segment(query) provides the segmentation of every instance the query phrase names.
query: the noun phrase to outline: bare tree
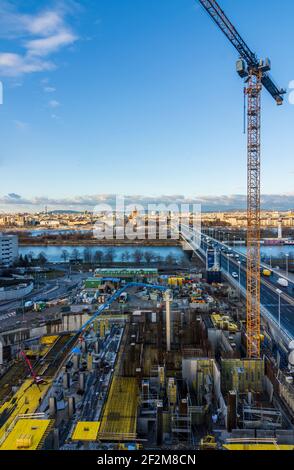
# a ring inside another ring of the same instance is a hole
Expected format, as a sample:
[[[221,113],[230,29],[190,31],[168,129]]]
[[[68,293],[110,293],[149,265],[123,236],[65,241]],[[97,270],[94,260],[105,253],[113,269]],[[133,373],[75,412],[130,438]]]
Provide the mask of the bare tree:
[[[72,250],[72,254],[71,256],[74,261],[78,261],[79,259],[79,252],[77,248],[75,248]]]
[[[112,263],[114,259],[114,250],[113,248],[109,248],[106,252],[105,256],[105,260],[110,263]]]
[[[101,264],[102,260],[103,260],[104,254],[102,250],[97,250],[95,253],[94,258],[96,263]]]
[[[175,257],[170,253],[166,256],[165,261],[167,264],[167,265],[171,266],[175,264],[176,262]]]
[[[65,249],[63,249],[62,252],[61,257],[64,261],[66,263],[69,257],[69,254],[67,250]]]
[[[136,249],[133,254],[133,257],[136,263],[140,264],[142,260],[144,255],[143,254],[142,250]]]
[[[149,251],[145,251],[144,254],[144,256],[146,263],[150,264],[153,259],[153,256],[151,252]]]
[[[40,252],[40,254],[38,256],[37,261],[40,266],[44,266],[47,262],[47,260],[46,256],[44,252]]]
[[[90,249],[87,247],[86,249],[85,247],[83,254],[84,262],[87,263],[91,263],[92,259],[92,257]]]

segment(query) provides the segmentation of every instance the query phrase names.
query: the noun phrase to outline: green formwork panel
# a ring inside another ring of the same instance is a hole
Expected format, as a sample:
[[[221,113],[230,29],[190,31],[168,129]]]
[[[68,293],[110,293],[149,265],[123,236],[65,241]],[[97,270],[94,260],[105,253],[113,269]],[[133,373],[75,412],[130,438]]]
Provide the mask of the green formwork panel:
[[[236,390],[240,393],[245,393],[250,392],[261,393],[263,390],[263,382],[265,370],[264,361],[263,359],[223,359],[221,362],[221,387],[223,392],[227,393],[232,390]]]

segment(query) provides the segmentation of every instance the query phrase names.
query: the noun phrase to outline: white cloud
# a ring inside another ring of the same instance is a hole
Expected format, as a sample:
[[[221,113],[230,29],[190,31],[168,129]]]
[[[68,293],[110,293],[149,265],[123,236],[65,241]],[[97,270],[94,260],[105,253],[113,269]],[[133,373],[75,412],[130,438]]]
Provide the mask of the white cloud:
[[[60,120],[60,117],[57,115],[53,113],[52,115],[51,113],[51,117],[52,119],[57,121]]]
[[[35,35],[40,35],[44,36],[49,35],[55,32],[59,29],[63,27],[63,19],[58,11],[47,11],[39,14],[35,16],[30,16],[28,15],[24,17],[24,23],[26,27],[29,32]]]
[[[54,108],[52,109],[60,107],[60,102],[59,102],[56,100],[50,100],[48,104],[50,108]]]
[[[71,209],[80,210],[93,210],[96,205],[103,203],[115,207],[116,194],[102,194],[78,196],[65,198],[36,197],[30,198],[25,198],[18,196],[17,202],[15,197],[11,197],[11,194],[0,198],[0,204],[6,207],[7,211],[12,210],[25,210],[23,209],[37,210],[47,205],[53,208],[57,208],[67,210]],[[246,195],[203,196],[187,197],[180,195],[175,195],[147,196],[137,195],[135,196],[125,196],[125,204],[143,205],[145,208],[149,204],[202,204],[202,211],[213,211],[246,210]],[[262,208],[269,210],[294,210],[294,193],[288,194],[262,195]],[[19,206],[17,209],[16,204]]]
[[[44,86],[44,92],[49,93],[54,93],[56,90],[56,88],[50,86],[46,86],[45,88]]]
[[[34,56],[45,56],[54,52],[56,52],[63,47],[71,44],[77,40],[77,37],[72,33],[68,31],[62,31],[53,35],[39,39],[34,39],[26,42],[25,47],[27,48],[29,55]]]
[[[49,61],[37,58],[31,57],[27,55],[22,56],[22,55],[14,53],[0,53],[0,74],[6,76],[10,76],[15,77],[19,75],[37,72],[54,70],[55,66],[51,61]]]
[[[21,130],[23,131],[28,129],[29,128],[29,124],[25,122],[18,120],[14,120],[13,122],[17,129]]]
[[[56,66],[48,57],[63,48],[72,44],[78,40],[77,35],[73,32],[71,27],[67,24],[66,17],[70,11],[59,6],[54,9],[42,11],[32,15],[23,14],[15,9],[12,2],[5,0],[0,1],[0,36],[16,43],[17,52],[12,52],[0,51],[0,74],[3,76],[15,76],[54,69]],[[21,47],[22,52],[18,51]]]

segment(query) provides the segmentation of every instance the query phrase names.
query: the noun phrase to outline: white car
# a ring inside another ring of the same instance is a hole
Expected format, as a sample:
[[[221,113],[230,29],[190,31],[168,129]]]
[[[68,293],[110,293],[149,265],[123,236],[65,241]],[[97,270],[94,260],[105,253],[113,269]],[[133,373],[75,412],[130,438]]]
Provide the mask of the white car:
[[[232,277],[237,278],[239,277],[237,273],[235,272],[233,272],[232,275]]]

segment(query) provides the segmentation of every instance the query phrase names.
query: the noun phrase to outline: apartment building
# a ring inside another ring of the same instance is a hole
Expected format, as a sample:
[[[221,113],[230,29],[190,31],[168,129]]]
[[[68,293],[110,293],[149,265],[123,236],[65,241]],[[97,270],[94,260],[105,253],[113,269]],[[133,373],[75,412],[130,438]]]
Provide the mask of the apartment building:
[[[18,258],[18,237],[15,235],[8,235],[1,233],[0,234],[0,266],[8,266],[12,265],[14,261]]]

